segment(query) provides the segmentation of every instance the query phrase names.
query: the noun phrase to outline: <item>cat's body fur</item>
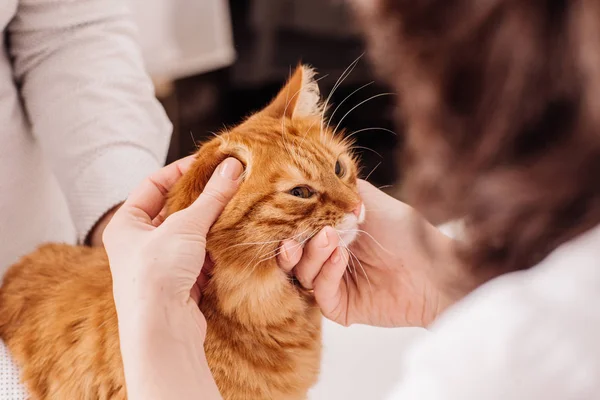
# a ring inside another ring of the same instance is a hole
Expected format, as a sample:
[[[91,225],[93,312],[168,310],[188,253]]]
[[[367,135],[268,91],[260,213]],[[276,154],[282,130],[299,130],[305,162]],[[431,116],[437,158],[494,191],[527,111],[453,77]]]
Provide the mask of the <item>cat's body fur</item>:
[[[225,400],[269,399],[280,400],[305,400],[308,390],[317,380],[320,361],[320,313],[312,295],[296,286],[277,265],[274,257],[280,240],[291,237],[301,240],[309,238],[325,225],[355,226],[358,220],[351,215],[359,202],[356,185],[356,168],[347,145],[321,129],[322,115],[311,70],[300,66],[285,88],[267,108],[237,127],[201,147],[195,164],[170,193],[169,212],[189,206],[202,190],[214,168],[229,155],[240,159],[246,167],[244,183],[209,233],[207,245],[215,266],[202,298],[201,309],[207,321],[206,357],[219,389]],[[33,399],[126,399],[126,392],[119,347],[117,318],[112,295],[112,280],[105,252],[101,249],[50,244],[25,257],[7,272],[0,293],[0,335],[22,368],[23,378]],[[316,195],[303,199],[290,197],[289,189],[298,185],[310,185]],[[343,163],[343,173],[331,174],[337,162]]]
[[[112,280],[104,249],[52,244],[44,246],[24,259],[7,273],[2,301],[12,306],[2,308],[0,319],[12,321],[1,333],[16,360],[23,362],[23,377],[34,399],[88,399],[77,394],[90,393],[89,399],[111,399],[118,400],[126,398],[119,346],[116,314],[111,290]],[[211,293],[206,293],[200,306],[207,320],[207,334],[205,342],[206,357],[224,399],[303,399],[307,389],[316,382],[320,357],[320,311],[308,301],[306,312],[297,312],[285,324],[253,329],[219,313]],[[41,278],[46,285],[37,285]],[[48,316],[61,316],[57,320]],[[29,321],[22,324],[16,321]]]

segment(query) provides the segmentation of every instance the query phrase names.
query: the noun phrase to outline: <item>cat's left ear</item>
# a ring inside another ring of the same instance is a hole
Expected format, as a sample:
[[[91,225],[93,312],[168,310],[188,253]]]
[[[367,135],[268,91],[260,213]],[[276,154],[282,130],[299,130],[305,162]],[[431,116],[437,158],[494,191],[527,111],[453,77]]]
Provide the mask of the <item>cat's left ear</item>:
[[[323,110],[323,106],[321,100],[318,84],[315,78],[316,73],[312,67],[300,64],[295,70],[285,86],[280,90],[274,100],[261,112],[275,118],[300,118],[321,117]]]
[[[168,215],[191,205],[202,192],[205,186],[219,164],[229,157],[235,158],[239,160],[247,171],[249,160],[249,152],[241,145],[237,146],[235,145],[229,146],[218,138],[216,138],[201,146],[196,155],[196,159],[189,171],[181,177],[169,194],[167,203]]]

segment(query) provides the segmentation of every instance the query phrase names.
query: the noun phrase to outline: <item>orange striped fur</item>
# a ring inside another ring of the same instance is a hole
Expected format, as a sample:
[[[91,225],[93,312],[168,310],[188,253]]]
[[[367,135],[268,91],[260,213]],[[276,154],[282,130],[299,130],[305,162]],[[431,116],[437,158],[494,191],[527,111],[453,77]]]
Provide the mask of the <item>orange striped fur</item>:
[[[236,157],[245,164],[244,180],[238,192],[210,231],[207,246],[215,265],[201,304],[208,326],[205,348],[208,362],[225,400],[265,399],[284,400],[305,399],[309,389],[317,380],[320,362],[320,314],[311,295],[301,289],[276,265],[275,257],[279,241],[292,237],[304,241],[326,225],[339,225],[359,203],[357,191],[357,167],[347,144],[325,127],[317,88],[311,68],[300,66],[273,102],[235,128],[223,132],[199,148],[196,163],[170,193],[169,210],[173,212],[187,206],[198,196],[215,167],[228,156]],[[26,256],[7,271],[0,292],[0,334],[23,371],[22,377],[33,399],[126,399],[126,393],[119,348],[116,314],[112,297],[112,282],[106,255],[102,249],[54,244],[49,244]],[[315,194],[309,198],[294,197],[289,191],[296,187],[311,187]],[[337,176],[335,171],[338,160],[340,164]]]

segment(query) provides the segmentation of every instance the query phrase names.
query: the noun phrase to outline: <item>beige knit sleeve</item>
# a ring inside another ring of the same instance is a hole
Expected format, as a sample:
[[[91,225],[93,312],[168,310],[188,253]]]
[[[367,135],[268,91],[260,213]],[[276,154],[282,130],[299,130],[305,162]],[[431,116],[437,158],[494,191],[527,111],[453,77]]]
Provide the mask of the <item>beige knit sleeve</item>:
[[[13,62],[15,75],[35,138],[39,143],[66,197],[80,242],[84,239],[97,220],[108,210],[126,198],[129,192],[147,175],[162,165],[166,156],[172,127],[159,103],[155,100],[152,84],[145,72],[140,51],[136,43],[136,30],[129,14],[126,0],[20,0],[16,16],[8,28],[8,46]]]

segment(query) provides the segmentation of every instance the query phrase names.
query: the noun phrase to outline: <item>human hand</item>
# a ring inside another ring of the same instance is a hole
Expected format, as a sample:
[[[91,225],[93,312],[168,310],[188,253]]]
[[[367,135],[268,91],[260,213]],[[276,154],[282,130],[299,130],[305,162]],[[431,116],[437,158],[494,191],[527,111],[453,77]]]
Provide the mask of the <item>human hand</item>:
[[[293,272],[304,288],[314,290],[315,298],[325,317],[346,326],[356,323],[387,327],[410,326],[426,326],[434,320],[439,313],[455,300],[454,294],[446,289],[446,285],[458,268],[452,247],[452,240],[444,235],[409,206],[387,195],[367,182],[359,181],[359,190],[366,209],[366,220],[360,227],[360,234],[347,250],[341,246],[336,230],[328,226],[300,250],[294,241],[285,242],[279,260],[280,267]],[[320,246],[322,235],[327,235],[329,244],[325,246]]]
[[[204,358],[203,343],[206,332],[206,322],[198,306],[202,281],[201,271],[205,262],[207,233],[237,189],[243,166],[236,159],[227,159],[218,167],[202,193],[189,208],[176,212],[164,220],[166,194],[194,162],[194,157],[188,157],[166,167],[145,180],[129,197],[115,214],[104,233],[104,241],[113,278],[113,291],[118,318],[122,353],[129,398],[196,398],[200,393],[207,398],[218,398],[218,392]],[[167,387],[161,387],[163,381]]]

